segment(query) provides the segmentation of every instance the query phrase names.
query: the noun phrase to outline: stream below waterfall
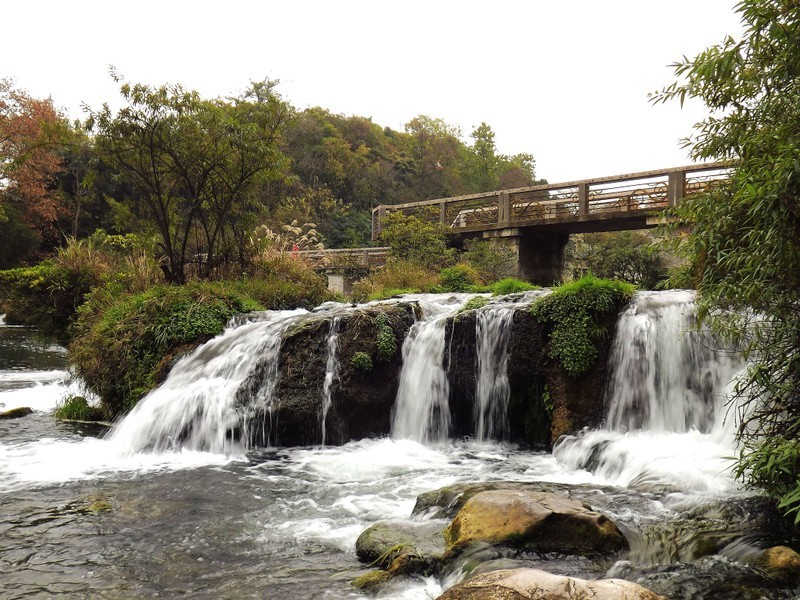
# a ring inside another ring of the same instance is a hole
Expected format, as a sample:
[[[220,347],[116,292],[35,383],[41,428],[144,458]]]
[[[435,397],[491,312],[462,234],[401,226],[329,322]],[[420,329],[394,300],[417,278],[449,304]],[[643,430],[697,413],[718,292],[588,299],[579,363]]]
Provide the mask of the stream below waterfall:
[[[638,582],[673,599],[800,599],[796,591],[764,579],[751,565],[766,546],[798,544],[764,497],[739,489],[730,472],[734,422],[724,394],[742,365],[736,357],[714,351],[704,334],[689,332],[692,297],[688,292],[640,293],[622,316],[611,356],[616,366],[609,389],[607,428],[561,439],[552,453],[532,451],[490,439],[503,428],[504,374],[490,371],[505,368],[502,327],[510,311],[533,299],[489,302],[478,327],[494,336],[478,342],[484,355],[476,369],[480,399],[475,411],[480,439],[447,439],[445,359],[448,350],[440,318],[457,310],[467,299],[419,298],[423,311],[403,348],[404,364],[391,437],[360,440],[341,446],[248,449],[232,443],[210,425],[209,439],[179,443],[165,423],[178,417],[160,408],[187,396],[206,419],[228,419],[232,381],[242,381],[250,368],[243,357],[251,343],[266,352],[276,349],[272,335],[305,313],[290,310],[241,321],[174,368],[166,382],[108,435],[94,426],[56,421],[51,414],[64,395],[80,392],[80,382],[71,378],[64,349],[36,341],[32,331],[0,323],[0,412],[25,405],[35,411],[25,418],[0,422],[0,598],[246,598],[342,599],[367,597],[353,590],[350,582],[367,568],[355,556],[355,540],[367,526],[384,519],[409,520],[418,494],[461,482],[546,482],[553,490],[566,489],[616,522],[630,542],[630,551],[602,560],[552,554],[487,555],[480,559],[501,568],[523,565],[585,578],[618,577]],[[465,565],[458,565],[439,577],[400,578],[378,597],[415,600],[434,598],[464,577]],[[339,323],[334,320],[327,337],[326,382],[320,394],[327,399],[339,373],[334,359]],[[256,401],[269,403],[268,390]]]

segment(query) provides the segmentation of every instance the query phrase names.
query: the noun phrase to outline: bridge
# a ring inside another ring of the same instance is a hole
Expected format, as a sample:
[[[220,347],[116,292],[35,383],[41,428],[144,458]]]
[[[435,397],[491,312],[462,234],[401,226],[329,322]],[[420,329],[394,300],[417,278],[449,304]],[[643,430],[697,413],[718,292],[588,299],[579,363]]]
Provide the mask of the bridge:
[[[564,258],[564,249],[570,234],[652,228],[661,223],[663,210],[677,205],[685,198],[702,191],[729,177],[729,163],[716,162],[554,184],[549,184],[399,204],[378,206],[372,210],[372,239],[379,239],[383,220],[390,212],[401,211],[406,214],[418,214],[449,227],[455,245],[460,246],[469,238],[495,239],[513,250],[518,260],[515,271],[508,274],[533,282],[548,285],[559,280]]]

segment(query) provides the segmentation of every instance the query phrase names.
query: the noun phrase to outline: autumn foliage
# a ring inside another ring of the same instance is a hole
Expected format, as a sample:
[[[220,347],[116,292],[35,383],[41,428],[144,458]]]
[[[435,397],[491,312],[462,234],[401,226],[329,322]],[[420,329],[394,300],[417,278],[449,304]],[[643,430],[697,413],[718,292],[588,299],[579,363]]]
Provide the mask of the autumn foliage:
[[[56,176],[62,169],[62,161],[57,152],[56,139],[64,121],[49,99],[36,99],[24,92],[13,88],[9,80],[0,80],[0,211],[5,206],[14,207],[24,222],[46,240],[54,240],[57,236],[56,222],[64,210],[61,195],[56,184]]]

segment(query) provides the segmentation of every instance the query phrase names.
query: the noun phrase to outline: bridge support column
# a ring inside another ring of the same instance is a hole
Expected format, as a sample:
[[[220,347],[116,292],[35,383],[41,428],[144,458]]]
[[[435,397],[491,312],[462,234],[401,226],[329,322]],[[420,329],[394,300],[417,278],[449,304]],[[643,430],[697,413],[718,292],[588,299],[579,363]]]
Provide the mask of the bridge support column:
[[[483,237],[489,239],[495,239],[513,252],[516,264],[510,267],[508,275],[539,285],[548,286],[561,281],[564,264],[564,250],[570,236],[565,233],[524,230],[516,228],[504,229],[484,232]]]

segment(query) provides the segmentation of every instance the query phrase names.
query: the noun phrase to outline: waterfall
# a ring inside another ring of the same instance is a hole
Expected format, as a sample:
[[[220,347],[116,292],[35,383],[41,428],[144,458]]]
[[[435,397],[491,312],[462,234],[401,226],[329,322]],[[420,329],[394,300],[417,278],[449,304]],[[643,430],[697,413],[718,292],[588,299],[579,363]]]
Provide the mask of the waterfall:
[[[255,313],[243,324],[232,322],[223,334],[211,340],[177,363],[163,384],[143,398],[115,429],[110,440],[120,453],[129,455],[144,450],[164,451],[180,447],[217,453],[241,450],[240,444],[232,439],[232,432],[246,429],[248,420],[261,411],[269,412],[274,398],[281,336],[306,310]],[[237,391],[259,363],[268,367],[259,388],[247,406],[238,406]]]
[[[608,410],[607,423],[612,430],[623,431],[643,429],[654,431],[684,432],[693,429],[706,432],[722,427],[725,421],[726,387],[741,367],[741,360],[733,354],[719,351],[710,332],[696,330],[694,294],[687,291],[639,292],[620,317],[610,359],[611,379],[607,394]]]
[[[322,407],[320,419],[321,427],[321,445],[325,447],[326,441],[326,422],[328,413],[332,403],[332,390],[334,382],[339,378],[339,365],[337,353],[338,345],[338,333],[340,321],[340,317],[336,316],[332,320],[326,343],[326,369],[323,383],[322,398]]]
[[[725,491],[736,487],[733,478],[719,476],[729,471],[735,450],[734,431],[734,411],[730,410],[729,399],[738,374],[746,365],[735,353],[719,350],[710,332],[697,331],[693,292],[678,290],[666,292],[639,292],[619,318],[611,351],[606,424],[609,429],[589,432],[561,439],[554,449],[555,457],[568,468],[589,470],[611,483],[648,489],[666,485],[688,490]]]
[[[477,311],[476,318],[477,365],[475,415],[475,436],[478,441],[506,438],[508,431],[507,413],[510,389],[507,373],[508,348],[514,309],[507,306],[489,307]]]
[[[444,362],[445,348],[445,327],[447,318],[455,313],[465,303],[468,296],[462,294],[447,297],[443,300],[419,299],[423,315],[412,327],[402,347],[403,363],[398,391],[392,417],[391,437],[410,439],[421,442],[442,442],[447,441],[450,429],[449,388]]]

